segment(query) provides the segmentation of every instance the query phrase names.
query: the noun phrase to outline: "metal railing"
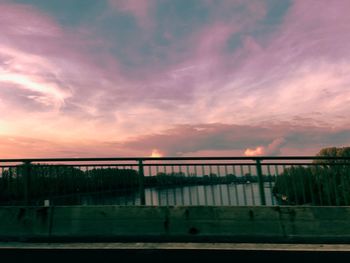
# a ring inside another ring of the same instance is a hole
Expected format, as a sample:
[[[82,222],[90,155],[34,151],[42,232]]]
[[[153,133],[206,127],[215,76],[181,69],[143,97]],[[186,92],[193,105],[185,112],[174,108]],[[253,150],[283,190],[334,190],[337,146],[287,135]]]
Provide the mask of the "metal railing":
[[[101,204],[166,206],[179,205],[210,205],[221,206],[270,205],[350,205],[350,158],[322,157],[266,157],[193,157],[135,158],[78,158],[40,159],[0,159],[0,205],[94,205]]]

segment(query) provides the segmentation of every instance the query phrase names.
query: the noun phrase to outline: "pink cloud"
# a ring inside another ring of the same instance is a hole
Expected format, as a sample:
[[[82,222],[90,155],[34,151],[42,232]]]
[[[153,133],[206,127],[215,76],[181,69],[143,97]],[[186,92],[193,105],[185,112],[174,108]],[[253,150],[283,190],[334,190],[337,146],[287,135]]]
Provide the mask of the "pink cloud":
[[[10,5],[2,4],[0,9],[9,15],[1,17],[0,55],[5,59],[2,65],[2,82],[13,82],[17,77],[20,86],[24,88],[27,86],[34,88],[34,83],[38,85],[42,82],[42,84],[47,86],[60,84],[57,89],[69,91],[69,86],[74,83],[77,74],[83,74],[86,72],[86,78],[91,73],[85,71],[95,71],[95,75],[99,72],[98,67],[93,65],[87,55],[88,50],[80,47],[85,40],[79,39],[80,36],[74,36],[70,31],[65,31],[49,17],[26,5]],[[35,82],[31,85],[26,85],[30,82]],[[40,91],[39,86],[35,90]],[[6,78],[11,79],[7,81]]]
[[[101,104],[101,100],[118,91],[125,82],[119,73],[117,60],[103,51],[103,46],[98,46],[102,49],[96,55],[93,51],[100,42],[89,39],[84,30],[63,28],[54,20],[36,9],[26,5],[9,4],[2,2],[0,8],[6,15],[1,15],[0,32],[0,109],[8,114],[2,116],[1,120],[0,135],[23,136],[23,132],[30,138],[38,138],[50,141],[64,141],[72,143],[77,140],[77,133],[82,140],[94,140],[92,134],[98,130],[102,137],[109,136],[111,132],[105,130],[103,133],[104,126],[99,125],[101,117],[115,118],[107,115]],[[77,121],[81,124],[76,126]],[[126,83],[125,88],[130,84]]]
[[[326,1],[294,1],[281,25],[274,27],[274,30],[261,39],[248,35],[242,37],[242,45],[232,54],[227,53],[223,47],[229,36],[237,31],[243,33],[241,26],[237,28],[231,27],[208,26],[202,38],[197,34],[198,53],[189,58],[183,65],[191,66],[190,75],[195,81],[193,109],[199,116],[206,116],[204,122],[218,122],[242,124],[291,120],[296,116],[302,116],[311,119],[320,125],[330,125],[346,127],[349,123],[335,116],[345,116],[349,113],[347,106],[349,102],[350,92],[346,87],[350,84],[350,79],[346,73],[350,69],[349,50],[345,45],[350,39],[349,31],[346,26],[350,21],[347,11],[348,1],[339,1],[339,5],[332,5],[329,13],[327,7],[330,4]],[[309,11],[315,9],[319,11]]]
[[[3,140],[4,153],[22,151],[27,155],[44,155],[45,151],[53,155],[55,150],[63,154],[122,155],[150,155],[154,149],[165,155],[212,154],[243,154],[246,149],[248,154],[282,154],[321,147],[327,144],[339,144],[350,143],[345,135],[349,127],[350,79],[349,32],[349,1],[339,1],[332,6],[326,1],[294,1],[280,25],[276,25],[262,37],[255,34],[267,12],[265,4],[260,1],[243,1],[205,1],[209,4],[217,3],[207,24],[200,25],[189,35],[181,39],[171,32],[163,32],[170,44],[165,47],[151,45],[155,54],[167,59],[154,59],[141,69],[125,73],[117,58],[108,50],[114,44],[97,37],[84,27],[76,28],[62,27],[51,17],[27,5],[0,4],[3,14],[0,18],[0,111],[8,113],[0,119],[0,135],[10,135],[23,142],[23,133],[33,140],[28,151],[24,144]],[[110,1],[110,5],[122,12],[133,15],[140,25],[151,28],[157,22],[152,15],[155,1]],[[133,49],[139,45],[130,43],[125,52],[137,60],[143,58]],[[228,41],[236,37],[239,44],[234,50],[228,50]],[[150,39],[146,29],[140,45]],[[332,132],[344,141],[337,140]],[[311,131],[316,135],[313,139]]]
[[[44,104],[51,105],[56,108],[61,106],[65,99],[69,97],[69,90],[62,86],[58,86],[47,78],[47,75],[55,69],[51,62],[37,54],[36,49],[32,52],[28,52],[29,45],[24,42],[36,41],[39,46],[44,42],[48,42],[57,37],[62,37],[62,32],[58,26],[49,18],[41,14],[32,8],[22,5],[18,5],[0,4],[0,7],[7,16],[1,16],[0,27],[2,33],[0,37],[0,55],[3,59],[0,69],[0,81],[2,85],[7,84],[12,84],[19,88],[31,91],[33,93],[28,98]],[[35,49],[39,48],[35,44]]]
[[[13,136],[0,136],[0,143],[1,145],[0,150],[1,158],[56,158],[65,157],[69,158],[90,157],[121,157],[130,156],[132,157],[141,156],[140,152],[136,151],[131,151],[127,149],[119,149],[103,142],[95,140],[68,140],[66,141],[55,138],[53,140],[45,139],[41,139],[37,137]]]

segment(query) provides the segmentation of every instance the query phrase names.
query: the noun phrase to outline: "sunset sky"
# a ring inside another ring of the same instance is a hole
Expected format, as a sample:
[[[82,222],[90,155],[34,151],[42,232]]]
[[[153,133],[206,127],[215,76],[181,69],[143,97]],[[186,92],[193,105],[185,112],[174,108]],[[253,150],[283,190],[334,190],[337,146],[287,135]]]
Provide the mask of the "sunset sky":
[[[257,155],[313,155],[326,146],[350,146],[350,0],[102,0],[0,0],[0,158],[39,157],[117,157],[140,156],[231,156]]]

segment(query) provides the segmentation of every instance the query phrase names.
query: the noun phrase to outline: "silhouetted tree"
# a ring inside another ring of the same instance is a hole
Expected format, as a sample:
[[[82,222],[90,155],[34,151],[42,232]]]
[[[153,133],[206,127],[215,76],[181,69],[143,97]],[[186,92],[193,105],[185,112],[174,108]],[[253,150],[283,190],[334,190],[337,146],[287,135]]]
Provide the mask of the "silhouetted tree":
[[[350,205],[350,159],[341,160],[339,159],[334,160],[326,159],[318,159],[312,162],[314,164],[307,167],[298,166],[287,168],[277,177],[273,192],[279,201],[284,204],[305,204],[310,203],[318,205]],[[328,147],[320,150],[316,156],[329,157],[350,157],[350,147],[337,148],[335,147]]]

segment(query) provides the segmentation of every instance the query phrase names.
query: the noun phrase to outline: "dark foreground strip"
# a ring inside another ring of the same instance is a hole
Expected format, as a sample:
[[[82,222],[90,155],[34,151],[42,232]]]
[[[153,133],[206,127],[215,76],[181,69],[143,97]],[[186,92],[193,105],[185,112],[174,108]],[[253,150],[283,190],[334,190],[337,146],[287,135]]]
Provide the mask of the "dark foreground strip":
[[[314,251],[279,251],[275,250],[271,251],[266,250],[262,251],[260,250],[256,251],[252,250],[247,251],[235,250],[191,250],[187,249],[159,250],[143,250],[111,249],[107,250],[99,249],[77,249],[73,250],[69,249],[27,249],[25,250],[17,249],[0,250],[1,261],[10,260],[13,262],[58,262],[96,262],[100,263],[105,262],[162,262],[176,262],[180,263],[187,262],[216,262],[219,260],[226,260],[223,262],[266,262],[293,262],[295,263],[299,261],[304,262],[307,260],[324,260],[320,262],[330,262],[334,260],[347,260],[346,263],[350,258],[350,253],[342,251],[330,251],[324,252]]]
[[[2,243],[0,246],[0,254],[1,262],[12,260],[8,262],[47,262],[58,261],[63,263],[70,262],[95,262],[99,263],[108,262],[129,262],[133,261],[144,262],[176,262],[180,263],[187,262],[206,262],[211,261],[215,263],[220,262],[217,260],[226,260],[222,262],[264,262],[265,260],[269,262],[290,262],[299,263],[298,260],[324,260],[321,262],[331,262],[331,260],[350,260],[350,245],[306,245],[300,244],[296,245],[286,244],[225,244],[173,243],[114,243],[110,244],[106,243],[60,244],[32,244],[10,243]]]

